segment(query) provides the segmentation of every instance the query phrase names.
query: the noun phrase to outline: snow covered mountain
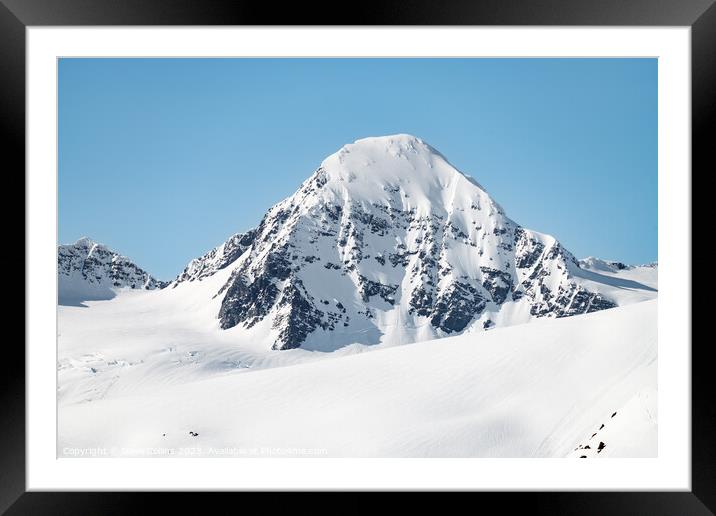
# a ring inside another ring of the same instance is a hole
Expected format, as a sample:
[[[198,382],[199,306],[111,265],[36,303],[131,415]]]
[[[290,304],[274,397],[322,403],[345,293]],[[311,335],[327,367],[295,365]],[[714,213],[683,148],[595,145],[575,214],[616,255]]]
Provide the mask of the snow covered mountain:
[[[126,288],[151,290],[163,288],[168,283],[157,280],[127,258],[85,237],[72,244],[58,246],[58,296],[60,304],[75,304],[90,300],[112,299],[117,290]]]
[[[221,329],[251,330],[251,334],[273,349],[297,348],[331,350],[350,344],[402,343],[420,341],[525,322],[538,317],[564,317],[611,308],[627,302],[655,297],[656,289],[584,268],[554,237],[526,229],[512,221],[476,181],[454,168],[440,153],[421,140],[408,134],[361,139],[326,158],[295,194],[272,207],[255,230],[233,236],[229,241],[190,263],[173,283],[173,288],[208,279],[224,268],[232,273],[211,296],[220,299],[218,318]]]
[[[219,246],[213,249],[204,255],[191,261],[187,266],[172,283],[174,288],[181,283],[186,281],[190,282],[203,279],[212,275],[230,265],[238,259],[251,245],[255,236],[255,230],[251,230],[245,233],[237,233]]]
[[[584,259],[579,259],[579,264],[581,268],[597,271],[616,273],[620,271],[625,271],[643,268],[657,270],[658,266],[657,262],[640,265],[629,265],[621,262],[604,260],[590,256]]]
[[[453,168],[441,154],[416,137],[399,135],[359,140],[325,159],[295,194],[272,207],[254,229],[237,234],[192,262],[169,284],[158,281],[126,258],[86,238],[57,250],[59,287],[57,375],[58,451],[104,447],[123,457],[145,449],[175,451],[186,448],[241,450],[261,456],[263,450],[320,450],[321,456],[386,457],[655,457],[657,452],[657,264],[634,266],[589,257],[578,261],[555,238],[519,226],[473,179]]]

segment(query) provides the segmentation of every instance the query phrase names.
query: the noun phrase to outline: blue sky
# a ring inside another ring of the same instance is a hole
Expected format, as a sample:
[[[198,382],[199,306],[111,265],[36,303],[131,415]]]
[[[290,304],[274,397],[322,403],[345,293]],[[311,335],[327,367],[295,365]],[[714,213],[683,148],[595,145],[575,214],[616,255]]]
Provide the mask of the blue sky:
[[[477,179],[514,220],[528,228],[554,235],[579,258],[589,255],[635,263],[657,260],[657,61],[653,59],[61,59],[59,65],[59,241],[66,244],[86,235],[126,255],[160,279],[172,279],[191,258],[199,256],[234,233],[255,226],[270,206],[293,193],[327,155],[360,137],[407,132],[420,137],[444,154],[454,166]]]

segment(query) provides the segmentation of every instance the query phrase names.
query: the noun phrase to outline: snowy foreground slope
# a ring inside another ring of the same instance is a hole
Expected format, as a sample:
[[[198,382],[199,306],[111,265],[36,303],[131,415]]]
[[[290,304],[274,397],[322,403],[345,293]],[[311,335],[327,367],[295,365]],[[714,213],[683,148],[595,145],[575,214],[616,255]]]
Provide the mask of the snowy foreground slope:
[[[200,448],[200,455],[447,457],[637,457],[657,455],[656,402],[657,302],[653,300],[570,318],[538,320],[529,324],[388,348],[362,347],[353,350],[373,350],[355,354],[320,353],[296,350],[268,355],[285,357],[283,366],[260,370],[235,368],[204,375],[185,374],[182,380],[157,382],[148,368],[134,378],[127,391],[110,385],[100,398],[88,403],[66,398],[60,405],[58,455],[71,454],[70,448],[104,447],[110,455],[178,455],[184,447]],[[148,333],[146,347],[160,352],[157,338]],[[134,299],[155,297],[156,292],[140,292]],[[106,336],[120,342],[121,334]],[[138,368],[127,363],[117,369]],[[139,353],[139,346],[126,352]],[[83,308],[65,307],[78,312]]]

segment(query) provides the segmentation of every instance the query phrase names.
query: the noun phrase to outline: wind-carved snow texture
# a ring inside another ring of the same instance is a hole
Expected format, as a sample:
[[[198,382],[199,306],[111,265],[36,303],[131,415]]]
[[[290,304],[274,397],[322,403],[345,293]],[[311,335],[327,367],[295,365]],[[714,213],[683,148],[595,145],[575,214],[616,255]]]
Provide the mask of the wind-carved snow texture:
[[[526,321],[535,317],[564,317],[616,307],[616,301],[585,286],[579,262],[551,236],[525,229],[510,219],[477,182],[453,168],[441,154],[419,139],[405,134],[359,140],[328,157],[295,194],[271,208],[255,230],[237,236],[198,260],[194,260],[175,282],[199,279],[233,263],[231,277],[217,293],[223,297],[218,315],[221,328],[251,328],[264,321],[270,321],[272,349],[308,348],[329,350],[353,343],[375,344],[389,340],[419,341]],[[498,316],[509,305],[509,316]]]
[[[127,258],[85,237],[72,244],[58,246],[58,296],[60,304],[81,304],[83,301],[109,299],[113,298],[117,290],[125,288],[150,290],[163,288],[168,283],[157,280]]]

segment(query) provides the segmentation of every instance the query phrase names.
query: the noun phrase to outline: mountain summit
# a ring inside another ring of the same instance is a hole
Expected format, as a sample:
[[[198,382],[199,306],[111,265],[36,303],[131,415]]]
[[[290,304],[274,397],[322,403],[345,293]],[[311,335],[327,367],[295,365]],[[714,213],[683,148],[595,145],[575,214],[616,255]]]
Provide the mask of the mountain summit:
[[[595,273],[585,282],[578,261],[552,237],[523,228],[506,216],[503,210],[476,181],[454,168],[445,157],[419,138],[404,134],[358,140],[326,158],[295,194],[272,207],[255,230],[233,236],[231,240],[191,264],[173,286],[212,276],[217,271],[228,267],[232,273],[216,293],[221,300],[218,316],[221,329],[244,328],[275,349],[303,348],[329,350],[353,343],[374,344],[411,342],[528,321],[535,317],[563,317],[615,307],[618,303],[595,285]]]

